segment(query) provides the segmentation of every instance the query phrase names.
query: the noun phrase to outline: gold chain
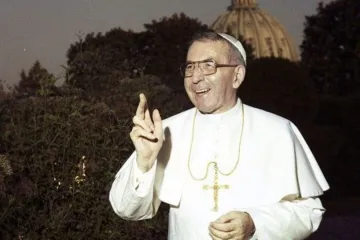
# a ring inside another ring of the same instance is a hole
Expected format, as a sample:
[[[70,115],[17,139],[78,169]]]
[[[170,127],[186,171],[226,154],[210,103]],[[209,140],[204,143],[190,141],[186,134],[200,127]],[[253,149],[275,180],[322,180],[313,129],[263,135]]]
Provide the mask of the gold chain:
[[[244,124],[244,108],[242,103],[241,102],[242,108],[242,121],[241,132],[239,141],[238,152],[237,160],[233,169],[228,173],[224,173],[218,168],[217,163],[213,161],[208,163],[206,168],[206,172],[205,176],[201,178],[197,178],[192,174],[190,166],[190,161],[194,136],[195,122],[197,110],[195,110],[195,112],[193,120],[192,133],[190,147],[188,159],[188,169],[191,176],[194,180],[200,181],[206,179],[208,174],[210,164],[214,164],[214,167],[216,167],[218,171],[219,172],[224,176],[228,176],[232,174],[235,170],[236,169],[240,159],[241,145],[243,132]]]

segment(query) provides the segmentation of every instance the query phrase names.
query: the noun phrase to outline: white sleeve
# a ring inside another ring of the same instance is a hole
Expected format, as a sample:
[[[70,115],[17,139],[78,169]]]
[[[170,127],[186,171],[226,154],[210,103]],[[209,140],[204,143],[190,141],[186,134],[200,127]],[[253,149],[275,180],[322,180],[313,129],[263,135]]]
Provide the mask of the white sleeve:
[[[136,158],[136,154],[132,154],[130,157],[121,168],[117,174],[111,188],[109,195],[109,200],[115,213],[122,218],[128,220],[140,220],[152,218],[155,214],[160,204],[160,200],[154,195],[154,182],[157,162],[155,162],[153,167],[147,173],[142,173],[137,167]]]
[[[139,197],[143,197],[149,194],[151,187],[153,187],[153,180],[155,176],[156,162],[154,164],[150,170],[148,172],[144,173],[140,170],[138,166],[137,161],[133,161],[133,170],[131,176],[130,174],[130,179],[132,179],[132,188]]]
[[[267,239],[286,240],[290,239],[295,240],[306,239],[317,230],[322,220],[323,215],[325,211],[319,198],[307,198],[309,199],[294,201],[283,201],[273,205],[256,207],[243,210],[248,213],[249,213],[252,218],[255,225],[256,231],[251,239]]]

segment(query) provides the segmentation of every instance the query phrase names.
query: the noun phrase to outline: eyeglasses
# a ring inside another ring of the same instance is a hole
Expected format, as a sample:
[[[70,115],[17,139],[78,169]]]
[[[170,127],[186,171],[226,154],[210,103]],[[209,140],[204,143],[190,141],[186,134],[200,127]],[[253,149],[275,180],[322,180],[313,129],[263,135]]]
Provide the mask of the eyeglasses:
[[[191,77],[193,74],[196,68],[197,65],[201,71],[204,75],[211,75],[216,73],[218,67],[236,67],[239,65],[223,64],[218,64],[213,60],[204,60],[202,61],[188,62],[182,65],[181,64],[180,71],[183,77]]]

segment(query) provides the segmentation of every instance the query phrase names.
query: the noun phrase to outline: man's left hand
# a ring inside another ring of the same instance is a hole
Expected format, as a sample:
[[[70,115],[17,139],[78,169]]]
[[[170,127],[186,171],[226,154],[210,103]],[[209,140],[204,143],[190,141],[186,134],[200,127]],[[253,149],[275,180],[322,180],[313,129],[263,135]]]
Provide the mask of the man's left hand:
[[[213,240],[242,240],[249,239],[255,230],[255,226],[253,221],[251,217],[248,213],[237,211],[232,211],[222,216],[214,222],[210,223],[209,229],[209,233]]]

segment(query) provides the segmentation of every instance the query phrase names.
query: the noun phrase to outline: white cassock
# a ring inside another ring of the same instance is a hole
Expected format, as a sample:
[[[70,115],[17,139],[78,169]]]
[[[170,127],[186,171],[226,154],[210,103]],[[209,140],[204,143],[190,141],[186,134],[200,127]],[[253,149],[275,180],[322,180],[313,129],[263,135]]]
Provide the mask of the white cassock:
[[[237,105],[225,113],[205,115],[197,112],[194,125],[193,123],[195,108],[180,113],[163,121],[165,139],[164,144],[152,169],[143,175],[137,167],[135,151],[128,159],[117,174],[112,186],[109,197],[113,209],[121,218],[129,220],[139,220],[151,218],[155,215],[161,202],[170,204],[168,239],[175,240],[210,239],[208,227],[210,222],[230,211],[246,211],[251,215],[256,227],[256,231],[252,239],[304,239],[318,228],[325,210],[318,198],[329,186],[309,148],[295,125],[288,120],[273,114],[245,105],[238,99]],[[214,186],[214,166],[210,165],[207,178],[203,180],[194,180],[206,176],[206,169],[209,162],[217,162],[220,172],[229,173],[236,165],[243,119],[245,120],[238,164],[233,173],[228,176],[218,174],[218,186],[228,185],[228,188],[219,188],[218,193],[218,211],[214,211],[214,190],[204,189],[204,185]],[[294,196],[306,199],[302,200],[294,200]],[[242,115],[242,104],[244,108],[244,119]],[[281,201],[285,198],[290,201]]]

